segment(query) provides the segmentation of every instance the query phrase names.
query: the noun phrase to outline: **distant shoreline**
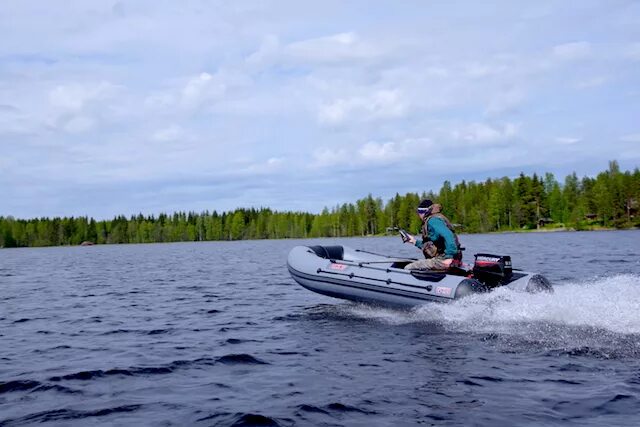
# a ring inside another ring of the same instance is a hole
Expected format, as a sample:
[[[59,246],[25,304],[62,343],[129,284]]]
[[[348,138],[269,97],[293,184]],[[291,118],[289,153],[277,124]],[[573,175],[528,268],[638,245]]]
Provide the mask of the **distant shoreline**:
[[[342,236],[325,236],[303,237],[279,238],[253,239],[221,240],[206,240],[196,241],[188,240],[168,242],[148,242],[108,243],[99,243],[87,244],[69,245],[37,246],[9,248],[11,247],[0,247],[0,249],[16,249],[39,248],[67,247],[99,246],[160,244],[181,243],[221,242],[265,241],[270,240],[300,240],[323,239],[367,238],[384,237],[392,237],[396,234],[388,233],[383,234]],[[618,228],[610,227],[601,227],[585,229],[577,229],[569,227],[559,227],[557,228],[550,228],[523,230],[508,230],[485,232],[477,232],[471,233],[457,232],[458,235],[505,234],[546,233],[571,232],[626,231],[640,231],[639,227]]]
[[[489,234],[516,234],[537,233],[546,234],[544,233],[574,232],[588,232],[611,231],[627,231],[640,230],[639,227],[616,228],[614,227],[600,227],[594,228],[594,227],[582,229],[578,229],[571,227],[559,227],[557,228],[527,229],[523,230],[510,230],[492,231],[477,233],[473,233],[457,232],[457,234],[464,235]]]
[[[519,230],[504,230],[498,231],[476,232],[471,232],[457,231],[456,234],[461,235],[499,234],[515,234],[536,233],[540,233],[544,234],[547,233],[570,232],[588,232],[611,231],[638,231],[640,228],[638,227],[617,228],[613,227],[599,227],[595,228],[593,227],[585,229],[578,229],[571,227],[560,227],[556,228],[529,229]],[[369,237],[391,236],[394,234],[389,233],[382,235],[373,235]],[[344,236],[347,237],[367,237],[369,236]]]

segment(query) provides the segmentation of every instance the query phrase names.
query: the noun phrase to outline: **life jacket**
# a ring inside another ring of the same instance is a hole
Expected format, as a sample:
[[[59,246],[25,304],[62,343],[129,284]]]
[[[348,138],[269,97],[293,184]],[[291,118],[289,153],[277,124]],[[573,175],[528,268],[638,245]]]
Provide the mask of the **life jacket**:
[[[456,261],[462,261],[462,256],[461,245],[450,221],[446,216],[441,213],[442,208],[440,204],[434,204],[431,211],[430,215],[426,217],[423,223],[422,230],[423,245],[422,249],[423,253],[426,258],[432,258],[438,256],[443,255],[445,251],[445,244],[444,239],[439,239],[433,243],[428,237],[428,223],[430,219],[435,218],[441,219],[452,233],[454,237],[456,246],[456,253],[453,258]]]

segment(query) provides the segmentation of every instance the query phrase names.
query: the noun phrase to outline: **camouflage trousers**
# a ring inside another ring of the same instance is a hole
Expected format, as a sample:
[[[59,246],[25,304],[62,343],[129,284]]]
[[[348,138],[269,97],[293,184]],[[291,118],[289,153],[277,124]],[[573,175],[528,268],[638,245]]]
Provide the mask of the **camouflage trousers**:
[[[403,269],[412,270],[425,270],[445,271],[449,268],[450,264],[450,260],[446,259],[442,256],[438,256],[433,258],[423,259],[407,264]]]

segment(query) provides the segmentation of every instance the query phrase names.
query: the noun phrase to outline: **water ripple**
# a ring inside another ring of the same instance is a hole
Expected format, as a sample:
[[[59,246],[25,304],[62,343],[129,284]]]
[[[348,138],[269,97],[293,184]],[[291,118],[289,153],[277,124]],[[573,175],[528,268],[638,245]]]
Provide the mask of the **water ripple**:
[[[468,254],[490,250],[511,255],[515,267],[544,272],[557,286],[554,295],[530,295],[498,291],[450,304],[434,304],[403,311],[348,303],[312,293],[293,283],[284,264],[289,250],[297,244],[341,244],[413,257],[416,249],[402,245],[394,238],[365,238],[300,241],[293,240],[142,245],[100,245],[87,250],[70,247],[0,251],[2,294],[0,301],[0,426],[35,425],[130,425],[277,426],[410,425],[529,425],[632,426],[637,422],[640,391],[640,263],[618,261],[640,259],[639,232],[575,233],[461,236]],[[598,242],[596,264],[585,263],[594,256],[594,240]]]

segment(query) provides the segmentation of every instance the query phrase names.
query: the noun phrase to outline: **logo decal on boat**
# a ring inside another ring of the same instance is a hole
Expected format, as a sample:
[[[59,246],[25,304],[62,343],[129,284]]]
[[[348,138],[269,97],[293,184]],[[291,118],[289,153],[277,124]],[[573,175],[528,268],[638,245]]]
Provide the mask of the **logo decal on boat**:
[[[446,296],[450,296],[451,294],[451,288],[447,287],[436,287],[436,294],[439,295]]]
[[[332,263],[331,265],[330,263],[330,268],[334,270],[345,270],[347,267],[348,266],[344,264],[340,264]]]

